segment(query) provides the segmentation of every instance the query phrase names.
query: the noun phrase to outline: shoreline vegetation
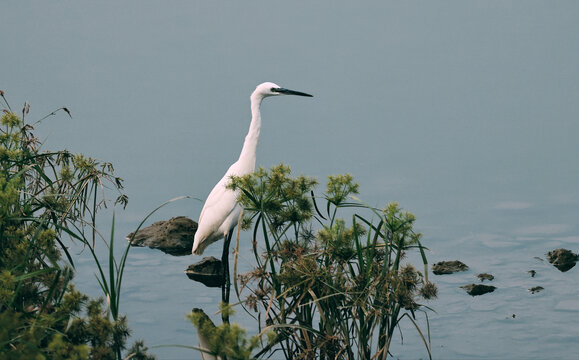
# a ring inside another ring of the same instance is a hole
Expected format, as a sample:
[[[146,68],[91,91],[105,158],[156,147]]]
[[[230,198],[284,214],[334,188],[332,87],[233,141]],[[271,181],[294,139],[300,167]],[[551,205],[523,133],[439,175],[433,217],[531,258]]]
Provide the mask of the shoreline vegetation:
[[[237,274],[237,252],[233,268],[235,292],[243,309],[260,319],[261,334],[248,338],[240,327],[227,321],[234,307],[225,303],[221,307],[224,323],[215,327],[197,310],[188,315],[206,341],[205,351],[205,357],[236,359],[262,358],[281,351],[286,358],[386,358],[394,331],[401,320],[407,319],[413,323],[430,356],[428,317],[424,331],[418,324],[416,314],[429,309],[417,300],[436,297],[436,286],[428,280],[427,263],[421,235],[413,230],[414,216],[393,203],[382,209],[373,208],[356,199],[358,186],[350,175],[329,176],[326,192],[320,197],[314,196],[315,179],[303,176],[292,178],[288,166],[280,165],[268,171],[262,169],[244,177],[232,179],[231,187],[242,195],[238,198],[246,210],[240,228],[251,230],[256,267],[246,274]],[[154,359],[141,340],[127,348],[130,331],[127,319],[119,310],[122,276],[130,244],[119,259],[114,258],[114,219],[108,242],[96,228],[97,212],[109,204],[125,206],[129,199],[123,193],[123,180],[115,175],[113,165],[66,151],[41,151],[41,143],[33,134],[34,126],[49,117],[61,113],[73,117],[66,107],[59,108],[32,124],[28,122],[30,107],[26,102],[20,115],[13,111],[1,90],[0,159],[0,238],[0,357],[8,359],[33,358],[44,359]],[[97,266],[97,280],[105,296],[94,300],[74,288],[74,258],[62,240],[67,237],[91,250]],[[408,251],[418,251],[423,259],[424,273],[402,261]],[[108,246],[110,257],[101,263],[94,250],[96,246]],[[354,211],[349,222],[337,216],[344,210]],[[117,195],[115,202],[104,197],[112,189]],[[256,244],[264,240],[265,252]]]
[[[99,162],[92,158],[66,151],[41,151],[41,143],[33,134],[34,126],[49,117],[62,113],[71,116],[70,110],[62,106],[34,123],[26,122],[31,108],[26,102],[19,116],[15,113],[6,99],[4,91],[0,91],[2,113],[0,124],[0,359],[152,359],[142,341],[136,341],[132,347],[127,348],[130,331],[126,317],[118,312],[120,284],[117,269],[109,268],[109,274],[101,271],[100,286],[110,284],[106,297],[94,299],[74,289],[74,259],[62,240],[67,237],[81,246],[86,246],[93,250],[95,246],[112,246],[112,238],[109,245],[95,227],[98,211],[113,201],[104,198],[111,188],[118,194],[114,204],[126,205],[128,199],[122,192],[122,179],[114,175],[113,164]]]
[[[267,170],[261,168],[249,175],[232,178],[229,187],[239,193],[238,200],[245,209],[239,220],[232,267],[233,281],[229,282],[229,266],[212,262],[207,266],[228,279],[211,286],[221,286],[223,297],[220,309],[223,323],[216,326],[202,310],[196,308],[187,316],[198,330],[199,346],[174,345],[201,352],[204,359],[255,359],[281,355],[287,359],[388,359],[389,349],[401,321],[410,321],[431,359],[429,308],[424,302],[437,297],[437,287],[428,277],[429,269],[421,234],[413,230],[415,216],[394,202],[377,209],[358,200],[358,185],[350,174],[329,176],[324,191],[318,193],[316,179],[305,176],[293,177],[288,166],[282,164]],[[59,108],[32,124],[28,120],[30,105],[25,103],[19,115],[11,109],[4,92],[0,90],[0,352],[1,359],[154,359],[143,342],[138,340],[127,346],[131,333],[128,320],[120,311],[120,298],[125,262],[131,245],[152,246],[139,237],[139,229],[155,211],[178,198],[170,200],[148,214],[129,238],[120,258],[115,258],[114,214],[108,241],[96,227],[97,213],[106,206],[126,206],[128,199],[123,192],[123,180],[114,174],[114,165],[67,151],[41,151],[41,143],[34,135],[34,126],[51,116],[72,114],[66,107]],[[67,237],[80,246],[88,247],[95,261],[97,281],[103,292],[103,297],[92,299],[74,288],[75,260],[64,241]],[[190,242],[197,224],[183,216],[155,224],[166,228],[161,240],[170,245],[168,253],[179,255],[191,245],[183,246],[177,240],[184,238]],[[562,273],[575,267],[579,256],[566,249],[556,249],[547,253],[548,261]],[[240,309],[256,320],[260,333],[250,337],[241,326],[229,322],[230,315]],[[239,242],[251,240],[253,255],[251,271],[238,274]],[[468,271],[468,266],[457,260],[438,262],[431,267],[434,275]],[[461,287],[474,297],[496,290],[494,286],[473,283]],[[419,254],[423,271],[406,261],[410,251]],[[95,246],[107,246],[107,259],[98,259]],[[484,273],[476,275],[480,282],[493,281],[494,275]],[[237,298],[233,304],[228,301],[231,285]],[[527,289],[533,295],[544,289],[540,285]],[[114,201],[107,198],[112,190],[116,197]],[[530,277],[535,277],[536,270],[529,270]]]
[[[427,311],[431,309],[420,301],[437,297],[437,288],[428,278],[428,265],[420,233],[413,231],[414,215],[401,209],[397,203],[391,203],[382,209],[371,207],[357,199],[358,185],[350,174],[329,176],[325,192],[320,196],[315,196],[316,179],[304,176],[292,177],[289,167],[282,164],[267,171],[261,168],[249,175],[232,178],[229,187],[240,193],[238,200],[245,209],[238,225],[241,229],[251,231],[254,257],[253,270],[237,275],[238,250],[240,238],[238,232],[233,269],[233,283],[239,306],[259,323],[260,334],[249,338],[237,324],[228,324],[232,308],[225,297],[221,307],[223,323],[216,327],[200,309],[194,309],[189,317],[198,330],[201,350],[208,358],[246,359],[266,357],[274,353],[288,359],[388,359],[390,345],[400,321],[410,321],[424,345],[427,355],[431,358],[430,332]],[[405,262],[409,251],[419,252],[424,272]],[[425,323],[421,325],[417,314],[423,314]],[[343,213],[350,218],[349,222],[340,217]]]

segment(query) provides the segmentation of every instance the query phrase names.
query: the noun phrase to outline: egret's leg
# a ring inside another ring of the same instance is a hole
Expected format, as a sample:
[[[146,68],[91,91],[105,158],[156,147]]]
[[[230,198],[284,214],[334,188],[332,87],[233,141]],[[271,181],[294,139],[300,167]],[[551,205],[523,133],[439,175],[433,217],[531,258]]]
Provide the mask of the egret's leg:
[[[230,283],[229,260],[229,252],[230,242],[234,231],[230,231],[225,238],[224,241],[222,257],[221,261],[222,261],[224,281],[222,287],[222,302],[229,304],[230,292]],[[229,323],[229,316],[222,314],[222,319],[225,323]]]

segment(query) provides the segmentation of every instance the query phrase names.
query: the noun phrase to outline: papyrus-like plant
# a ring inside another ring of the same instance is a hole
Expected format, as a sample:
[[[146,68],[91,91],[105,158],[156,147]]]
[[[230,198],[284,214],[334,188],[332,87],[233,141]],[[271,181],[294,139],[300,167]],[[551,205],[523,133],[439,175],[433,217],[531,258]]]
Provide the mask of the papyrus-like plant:
[[[253,228],[252,234],[255,265],[253,270],[239,276],[236,283],[238,296],[248,311],[257,313],[264,331],[273,330],[277,336],[256,357],[271,351],[282,351],[287,359],[387,359],[390,345],[400,321],[407,319],[414,325],[430,357],[430,346],[426,308],[419,300],[436,297],[436,286],[428,281],[426,256],[421,241],[421,234],[413,231],[414,215],[401,209],[397,203],[391,203],[382,209],[373,208],[353,198],[359,190],[351,175],[330,176],[325,193],[319,197],[314,197],[315,180],[305,176],[291,177],[289,167],[281,165],[266,171],[262,168],[250,175],[232,178],[231,188],[240,192],[239,201],[245,208],[244,228]],[[408,251],[419,251],[425,270],[424,274],[404,260]],[[416,316],[417,312],[424,312],[426,320],[425,326],[419,326]],[[350,221],[338,216],[344,212]]]

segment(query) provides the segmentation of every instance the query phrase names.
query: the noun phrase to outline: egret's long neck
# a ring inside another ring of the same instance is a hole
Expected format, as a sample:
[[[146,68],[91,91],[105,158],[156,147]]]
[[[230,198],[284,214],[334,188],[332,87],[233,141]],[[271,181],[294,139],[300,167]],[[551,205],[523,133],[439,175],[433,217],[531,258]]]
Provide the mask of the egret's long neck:
[[[238,162],[242,164],[245,171],[250,172],[254,171],[256,159],[256,152],[260,133],[261,123],[260,105],[263,98],[262,96],[256,94],[252,94],[251,98],[251,110],[252,118],[248,133],[247,133]]]

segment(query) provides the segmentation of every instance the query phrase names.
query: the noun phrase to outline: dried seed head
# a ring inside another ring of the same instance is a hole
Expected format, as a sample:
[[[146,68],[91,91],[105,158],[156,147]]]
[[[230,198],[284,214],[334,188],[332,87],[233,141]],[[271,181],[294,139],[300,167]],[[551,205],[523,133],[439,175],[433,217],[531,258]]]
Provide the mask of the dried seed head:
[[[436,284],[435,284],[431,282],[426,282],[420,290],[420,294],[424,299],[428,300],[436,298],[438,290]]]

